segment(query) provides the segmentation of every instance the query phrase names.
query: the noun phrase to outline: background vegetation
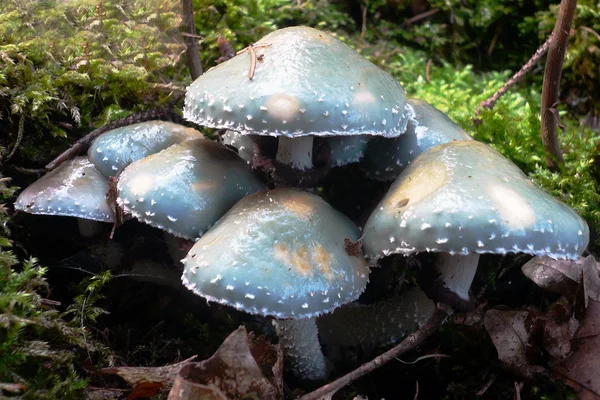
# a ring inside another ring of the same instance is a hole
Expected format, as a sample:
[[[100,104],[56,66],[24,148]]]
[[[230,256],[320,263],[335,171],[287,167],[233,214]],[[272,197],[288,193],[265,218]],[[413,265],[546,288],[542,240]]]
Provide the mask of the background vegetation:
[[[93,326],[102,311],[94,308],[103,278],[79,287],[72,304],[54,305],[45,303],[49,287],[44,278],[46,271],[32,257],[36,249],[23,247],[9,231],[16,186],[25,186],[37,177],[28,170],[41,167],[85,133],[112,120],[167,103],[190,83],[183,55],[183,41],[179,32],[180,10],[177,0],[100,1],[96,0],[7,0],[0,2],[0,204],[0,310],[0,381],[27,384],[31,397],[70,398],[87,384],[81,366],[90,352],[108,355],[108,350],[94,340],[86,326]],[[478,127],[472,122],[477,105],[496,91],[531,55],[552,31],[557,9],[555,2],[543,1],[461,0],[365,0],[361,2],[338,0],[194,0],[196,28],[201,39],[201,59],[206,70],[219,58],[216,37],[223,34],[238,50],[274,29],[302,24],[330,31],[399,79],[410,96],[422,98],[448,114],[480,140],[489,143],[514,161],[541,186],[576,209],[591,225],[594,240],[590,251],[597,252],[596,232],[600,226],[598,183],[600,176],[598,141],[600,106],[600,2],[579,0],[563,75],[560,112],[564,129],[559,136],[565,153],[565,167],[555,174],[545,168],[540,137],[539,110],[543,64],[501,100],[493,110],[483,110]],[[427,18],[413,18],[429,11]]]

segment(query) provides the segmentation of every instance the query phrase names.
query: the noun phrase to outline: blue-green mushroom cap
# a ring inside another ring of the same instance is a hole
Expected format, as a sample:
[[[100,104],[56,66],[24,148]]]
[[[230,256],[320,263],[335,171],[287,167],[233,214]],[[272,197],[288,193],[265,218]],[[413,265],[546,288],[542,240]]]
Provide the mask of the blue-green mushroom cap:
[[[251,164],[253,159],[254,153],[254,147],[255,143],[253,135],[243,135],[239,132],[228,130],[222,136],[223,144],[231,146],[237,149],[239,158],[240,157],[248,163]]]
[[[369,271],[366,261],[362,256],[351,256],[346,250],[346,240],[357,241],[361,234],[354,223],[319,197],[296,189],[281,188],[251,195],[240,201],[201,238],[196,243],[183,261],[185,268],[182,279],[187,288],[211,301],[229,305],[252,314],[269,315],[279,318],[310,318],[331,310],[358,297],[367,284]]]
[[[254,44],[254,51],[257,56],[256,67],[253,77],[249,79],[251,56],[249,51],[245,51],[225,62],[214,67],[198,78],[188,88],[185,100],[184,118],[202,126],[229,129],[248,134],[295,137],[311,135],[326,136],[367,134],[394,137],[403,133],[406,128],[405,92],[395,79],[342,42],[329,34],[309,27],[291,27],[272,32]]]
[[[348,137],[338,137],[326,138],[330,149],[330,158],[332,166],[341,166],[353,163],[358,162],[363,158],[365,150],[367,147],[370,136],[368,135],[356,135]]]
[[[194,239],[199,237],[239,200],[249,194],[265,189],[264,185],[253,173],[250,167],[231,150],[220,144],[208,140],[198,139],[171,146],[160,152],[130,164],[121,174],[117,185],[118,193],[118,202],[123,208],[125,212],[150,225],[165,230],[174,235],[188,239]]]
[[[413,111],[410,116],[405,134],[395,138],[375,138],[369,142],[365,154],[363,164],[367,173],[375,179],[391,181],[395,179],[407,165],[419,155],[431,147],[452,141],[474,140],[469,134],[454,122],[445,114],[423,100],[412,98],[407,100]]]
[[[563,259],[574,259],[583,253],[589,241],[589,229],[585,221],[570,208],[538,188],[517,166],[487,145],[474,141],[456,141],[430,148],[411,163],[397,179],[369,218],[364,228],[364,249],[369,257],[379,257],[395,253],[409,254],[426,251],[465,255],[475,253],[525,253]]]
[[[88,150],[88,158],[106,178],[114,176],[125,167],[131,163],[167,148],[172,145],[188,140],[203,138],[202,134],[196,130],[179,124],[165,121],[148,121],[118,128],[108,131],[94,140]]]
[[[109,188],[107,179],[97,171],[93,164],[85,157],[77,157],[63,163],[56,169],[48,173],[21,192],[15,203],[15,209],[34,214],[38,214],[74,217],[104,222],[114,222],[114,215],[106,200],[106,194]]]

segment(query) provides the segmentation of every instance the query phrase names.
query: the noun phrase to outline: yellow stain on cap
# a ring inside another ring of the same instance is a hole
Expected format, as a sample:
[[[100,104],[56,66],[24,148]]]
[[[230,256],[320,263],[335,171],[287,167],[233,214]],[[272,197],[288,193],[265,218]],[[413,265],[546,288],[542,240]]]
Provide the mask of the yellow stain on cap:
[[[393,184],[384,200],[383,206],[390,212],[393,213],[404,211],[405,207],[409,207],[416,204],[441,188],[448,182],[448,173],[445,165],[439,161],[421,166],[417,169],[409,167],[400,177],[397,185]]]
[[[143,175],[134,178],[132,182],[129,184],[129,188],[135,196],[143,196],[147,191],[153,187],[153,183],[154,181],[152,177],[147,175]]]
[[[269,114],[273,119],[281,121],[289,121],[296,117],[300,109],[300,105],[296,97],[285,93],[276,93],[269,97],[265,105]]]
[[[512,229],[526,229],[534,224],[536,219],[533,207],[518,193],[513,189],[500,184],[495,184],[487,187],[486,190],[506,225]]]
[[[327,251],[322,245],[317,243],[313,246],[312,260],[323,274],[330,282],[333,278],[333,275],[331,267],[332,263],[332,254]]]

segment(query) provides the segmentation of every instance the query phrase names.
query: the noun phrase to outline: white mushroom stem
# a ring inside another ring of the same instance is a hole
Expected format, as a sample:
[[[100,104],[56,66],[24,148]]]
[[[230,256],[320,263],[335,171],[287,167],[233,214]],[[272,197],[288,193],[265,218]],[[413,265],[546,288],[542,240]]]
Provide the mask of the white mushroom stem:
[[[328,347],[328,354],[335,357],[337,347],[349,347],[360,346],[364,349],[371,349],[396,343],[402,340],[406,335],[415,331],[424,325],[433,314],[435,310],[435,303],[427,297],[420,288],[412,288],[406,292],[389,300],[369,305],[350,304],[337,309],[331,314],[326,314],[319,317],[317,323],[320,333],[321,344]]]
[[[81,218],[77,218],[77,220],[80,236],[86,238],[90,238],[95,236],[102,232],[105,223],[103,222]]]
[[[288,165],[298,170],[313,169],[313,164],[312,160],[313,156],[313,136],[307,136],[292,138],[280,136],[278,142],[278,148],[276,156],[276,160],[281,164]]]
[[[286,362],[293,374],[301,379],[314,380],[318,380],[326,378],[327,372],[326,360],[322,352],[318,337],[318,332],[315,318],[308,318],[306,319],[299,319],[273,320],[280,342],[283,347]]]
[[[436,269],[440,275],[442,280],[447,288],[465,301],[469,301],[469,290],[477,270],[477,266],[479,261],[479,254],[459,255],[452,255],[445,253],[441,253],[437,256]]]

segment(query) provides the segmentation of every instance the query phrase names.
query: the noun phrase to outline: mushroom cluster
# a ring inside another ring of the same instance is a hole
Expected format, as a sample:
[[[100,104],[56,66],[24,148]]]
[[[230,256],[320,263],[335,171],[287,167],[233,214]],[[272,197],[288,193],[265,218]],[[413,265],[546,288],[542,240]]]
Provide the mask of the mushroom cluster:
[[[477,142],[439,110],[419,99],[407,99],[400,83],[333,36],[308,27],[293,27],[274,31],[229,60],[208,71],[193,82],[187,92],[183,117],[201,126],[227,130],[222,136],[223,144],[206,139],[196,130],[174,124],[155,121],[109,131],[95,140],[85,157],[79,157],[60,166],[21,193],[15,207],[28,212],[72,216],[108,222],[114,221],[114,205],[118,204],[126,215],[182,238],[196,241],[183,260],[183,286],[205,299],[262,317],[272,318],[292,372],[302,379],[324,379],[329,368],[320,346],[317,327],[325,328],[327,341],[334,344],[337,336],[347,343],[399,335],[422,322],[433,309],[433,300],[443,300],[460,309],[469,306],[469,290],[481,253],[522,253],[576,259],[585,249],[589,240],[589,227],[576,213],[535,186],[514,164],[485,144]],[[362,228],[315,193],[297,187],[314,187],[331,168],[357,162],[366,176],[393,182]],[[430,260],[436,273],[432,284],[410,289],[404,297],[378,305],[341,307],[357,299],[368,284],[370,268],[391,254],[414,255],[420,253],[436,253]],[[106,201],[109,178],[117,181],[115,204]],[[270,190],[253,169],[264,169],[277,187]],[[332,315],[318,318],[337,309]]]

